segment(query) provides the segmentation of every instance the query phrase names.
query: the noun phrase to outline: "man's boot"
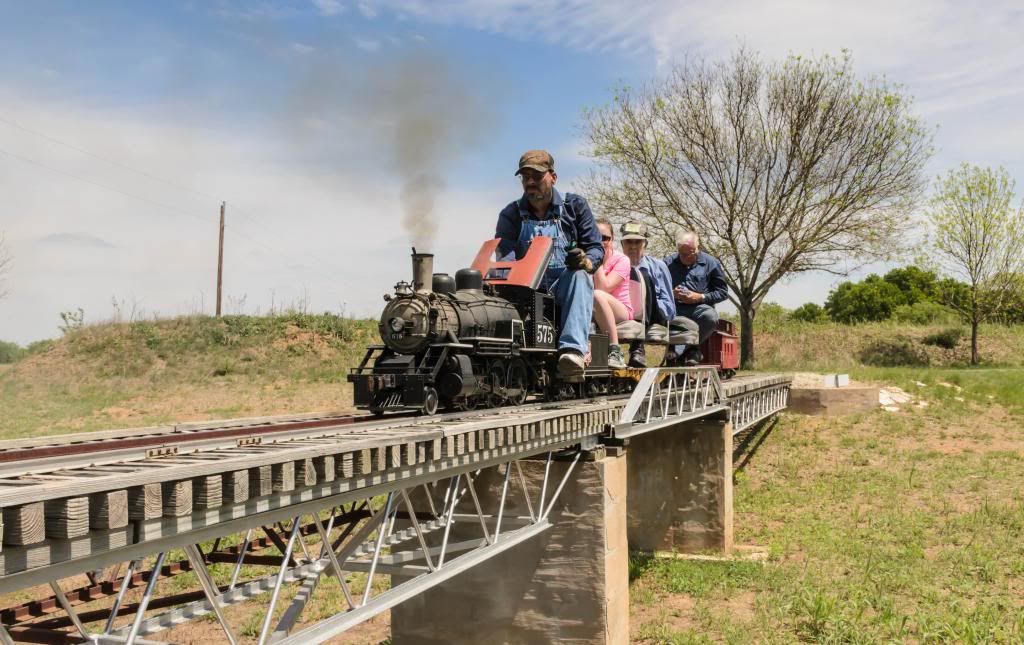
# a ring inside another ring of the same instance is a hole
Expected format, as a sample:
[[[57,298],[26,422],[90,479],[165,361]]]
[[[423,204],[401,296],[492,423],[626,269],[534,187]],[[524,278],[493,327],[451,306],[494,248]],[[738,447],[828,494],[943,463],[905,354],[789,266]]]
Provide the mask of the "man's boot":
[[[700,364],[703,359],[702,353],[700,351],[698,346],[689,346],[683,354],[682,357],[682,362],[684,366],[696,366]]]
[[[630,347],[630,354],[628,364],[629,367],[638,368],[646,368],[647,366],[646,362],[645,347],[644,343],[640,342],[633,342]]]

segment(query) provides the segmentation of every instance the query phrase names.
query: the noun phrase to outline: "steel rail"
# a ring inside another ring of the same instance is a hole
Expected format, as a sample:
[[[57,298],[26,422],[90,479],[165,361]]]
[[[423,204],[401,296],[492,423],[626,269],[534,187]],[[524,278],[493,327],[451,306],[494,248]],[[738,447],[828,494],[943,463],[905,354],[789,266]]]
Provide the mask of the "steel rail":
[[[527,411],[561,407],[568,403],[585,404],[600,400],[614,401],[627,399],[629,395],[609,395],[582,399],[536,402],[514,407],[504,407],[446,413],[427,417],[408,413],[387,414],[382,416],[364,415],[335,416],[302,420],[292,418],[239,425],[238,421],[226,421],[219,425],[171,429],[156,433],[152,428],[141,428],[138,436],[131,435],[132,430],[119,430],[115,436],[92,439],[90,434],[62,435],[69,443],[54,446],[52,438],[39,439],[37,445],[25,440],[14,440],[15,446],[4,448],[6,442],[0,441],[0,478],[39,474],[88,466],[111,465],[171,454],[187,454],[235,447],[249,443],[262,446],[290,441],[329,439],[392,429],[406,429],[418,426],[521,413]]]

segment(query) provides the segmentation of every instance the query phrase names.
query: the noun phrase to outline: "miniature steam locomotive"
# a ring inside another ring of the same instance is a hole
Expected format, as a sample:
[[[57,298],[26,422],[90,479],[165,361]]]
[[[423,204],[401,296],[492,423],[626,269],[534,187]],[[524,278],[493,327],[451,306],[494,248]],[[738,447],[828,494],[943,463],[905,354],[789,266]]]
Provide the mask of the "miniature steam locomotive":
[[[412,251],[413,281],[396,283],[394,294],[385,295],[386,305],[378,323],[382,344],[369,346],[363,360],[347,377],[354,387],[355,406],[375,413],[415,409],[429,416],[441,409],[460,410],[522,404],[533,395],[555,400],[629,391],[635,382],[638,370],[610,370],[607,364],[608,337],[602,333],[589,335],[591,361],[581,377],[566,379],[557,372],[558,311],[553,296],[538,289],[552,251],[551,238],[536,237],[523,258],[513,262],[492,262],[499,239],[484,242],[471,267],[459,270],[454,276],[433,273],[433,255]]]

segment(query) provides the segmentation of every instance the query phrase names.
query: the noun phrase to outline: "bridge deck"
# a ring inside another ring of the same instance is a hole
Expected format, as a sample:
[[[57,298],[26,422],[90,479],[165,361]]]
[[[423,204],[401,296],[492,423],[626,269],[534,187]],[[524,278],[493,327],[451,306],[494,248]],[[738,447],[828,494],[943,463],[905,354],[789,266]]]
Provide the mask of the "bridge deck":
[[[327,418],[316,429],[246,432],[161,456],[63,456],[59,466],[44,459],[7,464],[0,474],[3,544],[0,550],[0,594],[55,579],[256,526],[264,526],[306,512],[425,483],[581,443],[594,444],[628,426],[630,435],[701,416],[731,414],[735,427],[746,427],[784,408],[789,378],[781,375],[743,375],[723,383],[707,368],[690,368],[648,378],[649,393],[590,400],[531,405],[459,416],[382,420],[364,424],[332,425]],[[30,441],[0,442],[0,453],[53,444],[53,440]],[[104,437],[131,437],[131,431],[110,431]],[[139,433],[151,436],[168,430],[151,428]],[[74,440],[91,441],[87,435]]]

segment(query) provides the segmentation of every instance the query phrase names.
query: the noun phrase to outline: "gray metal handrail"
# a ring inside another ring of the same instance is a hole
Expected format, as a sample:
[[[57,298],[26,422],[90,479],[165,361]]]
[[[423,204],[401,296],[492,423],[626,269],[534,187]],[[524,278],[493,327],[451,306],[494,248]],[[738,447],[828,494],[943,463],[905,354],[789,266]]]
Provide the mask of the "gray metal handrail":
[[[715,366],[697,366],[696,367],[650,368],[645,370],[633,393],[623,409],[615,429],[615,436],[623,437],[657,429],[671,423],[707,414],[717,408],[724,408],[726,400]]]

